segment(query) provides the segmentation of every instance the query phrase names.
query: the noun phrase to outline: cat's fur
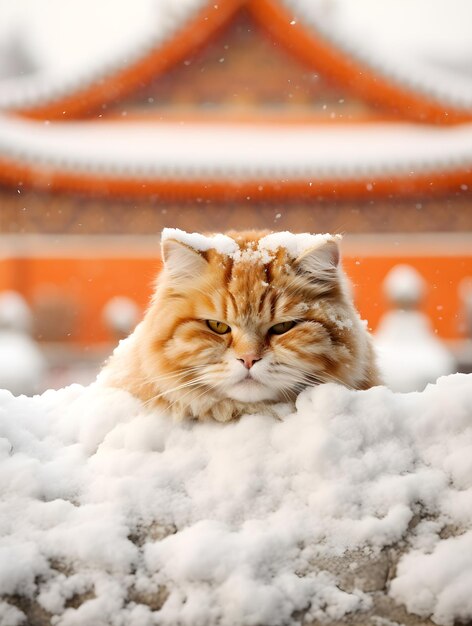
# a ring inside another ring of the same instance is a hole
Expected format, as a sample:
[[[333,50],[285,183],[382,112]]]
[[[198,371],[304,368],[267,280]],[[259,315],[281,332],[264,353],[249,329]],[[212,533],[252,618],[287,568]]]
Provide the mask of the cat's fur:
[[[365,389],[379,383],[370,337],[351,301],[340,266],[336,239],[332,238],[292,259],[285,248],[279,248],[270,256],[253,254],[265,232],[227,233],[240,246],[238,256],[229,256],[212,249],[200,252],[179,241],[168,239],[162,245],[164,268],[158,277],[154,296],[145,316],[132,335],[117,348],[102,373],[102,379],[106,384],[124,388],[150,406],[159,406],[170,410],[175,417],[227,421],[246,413],[270,411],[270,406],[280,402],[292,402],[304,387],[325,382],[337,382],[354,389]],[[270,334],[269,330],[274,324],[296,319],[295,327],[281,335]],[[216,334],[206,325],[206,320],[216,320],[228,324],[231,330],[225,334]]]

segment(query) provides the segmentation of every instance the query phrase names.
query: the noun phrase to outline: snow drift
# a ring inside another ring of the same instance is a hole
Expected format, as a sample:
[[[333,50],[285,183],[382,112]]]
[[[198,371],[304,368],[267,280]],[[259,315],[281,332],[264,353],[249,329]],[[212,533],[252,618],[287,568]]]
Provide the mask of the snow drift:
[[[361,563],[375,559],[391,545],[402,545],[402,555],[384,590],[395,603],[404,604],[409,611],[448,626],[458,619],[472,619],[472,376],[456,375],[441,379],[421,393],[394,394],[382,386],[359,393],[331,384],[305,390],[299,397],[295,414],[280,406],[280,421],[264,415],[245,417],[233,424],[172,423],[164,413],[146,412],[140,403],[124,392],[94,385],[84,388],[76,385],[31,398],[0,392],[0,624],[14,626],[27,620],[20,597],[32,599],[57,625],[97,624],[279,625],[314,620],[336,620],[352,612],[372,611],[373,595],[362,581]],[[348,554],[349,586],[328,564]]]

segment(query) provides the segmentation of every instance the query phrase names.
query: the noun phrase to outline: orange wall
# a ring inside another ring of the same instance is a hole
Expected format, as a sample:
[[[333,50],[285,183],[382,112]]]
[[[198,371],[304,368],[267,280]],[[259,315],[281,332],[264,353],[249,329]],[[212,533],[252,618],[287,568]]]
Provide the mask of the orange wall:
[[[344,258],[344,266],[354,285],[357,305],[363,318],[368,320],[370,328],[375,329],[382,315],[388,307],[382,288],[383,280],[390,269],[400,263],[406,263],[416,268],[426,281],[428,291],[422,308],[431,320],[432,326],[439,336],[450,339],[462,336],[461,328],[462,316],[458,287],[462,279],[472,276],[472,250],[471,255],[467,256],[393,257],[372,256],[364,257],[360,256]]]
[[[7,288],[17,290],[24,295],[30,304],[34,306],[35,300],[45,291],[61,292],[73,309],[77,319],[77,326],[70,340],[85,344],[89,344],[112,339],[102,320],[102,309],[110,298],[116,295],[125,295],[133,299],[144,308],[152,290],[152,281],[160,266],[160,261],[147,258],[97,258],[93,257],[61,258],[53,257],[23,258],[0,260],[0,291]]]
[[[112,339],[102,321],[101,312],[108,299],[115,295],[127,295],[144,308],[152,291],[152,282],[161,262],[148,257],[128,258],[82,256],[74,258],[42,257],[0,259],[0,290],[13,289],[20,291],[32,305],[42,291],[53,288],[69,300],[76,314],[77,327],[70,340],[83,344],[91,344]],[[389,269],[398,263],[407,263],[415,266],[430,286],[424,309],[431,319],[434,328],[442,338],[455,338],[460,336],[460,303],[458,293],[458,284],[465,276],[472,276],[472,252],[471,255],[425,257],[403,256],[348,256],[344,258],[344,266],[354,285],[357,304],[363,318],[369,320],[369,326],[374,329],[387,306],[382,292],[382,282]]]

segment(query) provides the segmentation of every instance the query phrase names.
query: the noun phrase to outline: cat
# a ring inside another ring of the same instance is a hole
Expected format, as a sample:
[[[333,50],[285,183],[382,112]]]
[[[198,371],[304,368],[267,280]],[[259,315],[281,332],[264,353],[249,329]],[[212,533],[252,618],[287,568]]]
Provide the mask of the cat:
[[[339,261],[338,236],[263,232],[230,232],[224,235],[189,234],[176,229],[164,229],[162,236],[163,268],[158,277],[153,298],[143,320],[131,335],[119,345],[104,368],[99,379],[106,384],[125,389],[149,406],[162,407],[178,419],[229,421],[247,413],[268,412],[279,403],[292,403],[304,387],[334,381],[353,389],[366,389],[380,383],[370,337],[352,302]]]

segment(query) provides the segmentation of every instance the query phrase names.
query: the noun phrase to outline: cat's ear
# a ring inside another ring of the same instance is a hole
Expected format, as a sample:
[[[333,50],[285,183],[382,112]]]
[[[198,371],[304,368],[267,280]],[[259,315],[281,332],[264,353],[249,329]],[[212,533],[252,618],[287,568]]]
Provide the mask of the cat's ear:
[[[338,276],[337,268],[339,264],[340,256],[338,245],[335,239],[329,239],[322,242],[318,245],[305,251],[296,259],[295,264],[303,273],[318,281],[329,282],[336,280]]]
[[[194,278],[201,274],[207,266],[207,261],[199,252],[188,246],[176,240],[170,239],[165,239],[161,245],[161,254],[165,269],[170,276],[174,279],[182,279],[182,280]]]

